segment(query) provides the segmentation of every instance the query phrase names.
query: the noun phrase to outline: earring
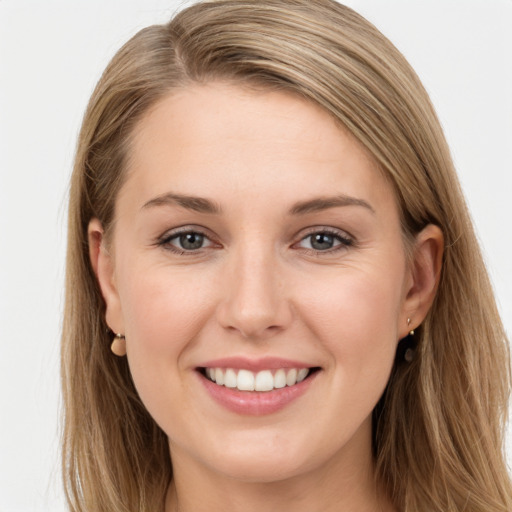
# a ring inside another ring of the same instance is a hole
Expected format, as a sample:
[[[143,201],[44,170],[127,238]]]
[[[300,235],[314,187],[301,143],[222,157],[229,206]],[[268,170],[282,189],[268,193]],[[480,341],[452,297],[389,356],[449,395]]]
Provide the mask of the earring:
[[[396,357],[396,362],[399,363],[404,362],[411,363],[414,359],[416,351],[416,340],[414,337],[414,331],[412,328],[404,338],[400,339],[397,346]],[[407,325],[410,326],[411,322],[411,318],[407,318]]]
[[[403,358],[407,363],[411,363],[414,359],[416,350],[415,349],[416,344],[413,338],[415,330],[411,329],[407,337],[405,338],[407,345],[403,353]],[[407,321],[408,326],[410,326],[411,320],[409,317]]]
[[[411,331],[410,329],[409,335],[412,336],[413,336],[415,332],[413,328]],[[410,326],[411,320],[412,319],[408,318],[407,321],[408,326]]]
[[[116,333],[115,336],[111,345],[111,351],[117,356],[121,357],[125,356],[127,352],[126,349],[126,339],[124,335],[122,334]]]

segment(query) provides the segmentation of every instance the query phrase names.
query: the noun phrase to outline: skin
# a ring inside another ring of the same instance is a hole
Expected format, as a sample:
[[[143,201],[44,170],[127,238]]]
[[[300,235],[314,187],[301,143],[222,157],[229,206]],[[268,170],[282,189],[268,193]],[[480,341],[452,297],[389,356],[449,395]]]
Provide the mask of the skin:
[[[399,340],[424,319],[434,297],[441,265],[442,235],[436,226],[428,226],[417,236],[412,261],[407,264],[398,211],[392,187],[364,148],[318,107],[288,93],[250,91],[234,85],[215,83],[173,92],[148,113],[136,128],[127,177],[116,203],[116,221],[111,242],[107,247],[100,222],[94,218],[90,224],[91,259],[107,305],[107,322],[113,331],[125,333],[127,356],[137,390],[151,415],[168,435],[175,476],[167,497],[166,511],[359,511],[394,511],[374,480],[371,452],[371,413],[387,383]],[[196,368],[206,361],[227,356],[241,356],[252,359],[270,355],[295,360],[320,368],[305,394],[275,413],[259,416],[240,415],[217,404],[205,390]],[[169,193],[209,199],[221,212],[201,212],[161,197]],[[356,203],[298,211],[297,204],[331,196],[357,198]],[[181,253],[177,227],[205,234],[203,247]],[[332,247],[312,245],[311,233],[331,233]]]

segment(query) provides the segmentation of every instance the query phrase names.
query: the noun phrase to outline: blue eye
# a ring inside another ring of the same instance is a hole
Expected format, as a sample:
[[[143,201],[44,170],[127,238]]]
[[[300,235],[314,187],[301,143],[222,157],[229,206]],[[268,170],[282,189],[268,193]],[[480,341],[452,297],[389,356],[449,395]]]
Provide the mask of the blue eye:
[[[331,250],[335,250],[338,248],[346,247],[352,245],[352,240],[339,234],[323,231],[315,232],[308,235],[301,240],[298,245],[302,248],[321,252],[325,252]]]

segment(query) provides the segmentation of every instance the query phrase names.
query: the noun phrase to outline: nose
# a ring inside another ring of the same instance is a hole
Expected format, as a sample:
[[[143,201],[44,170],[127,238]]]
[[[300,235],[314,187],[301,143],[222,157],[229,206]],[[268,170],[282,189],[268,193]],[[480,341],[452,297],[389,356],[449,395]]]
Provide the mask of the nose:
[[[258,340],[267,339],[287,328],[292,319],[292,311],[290,302],[286,296],[287,290],[284,277],[274,256],[270,250],[252,250],[248,247],[236,251],[226,264],[226,270],[224,277],[222,296],[217,312],[217,318],[222,327],[238,334],[247,339]]]

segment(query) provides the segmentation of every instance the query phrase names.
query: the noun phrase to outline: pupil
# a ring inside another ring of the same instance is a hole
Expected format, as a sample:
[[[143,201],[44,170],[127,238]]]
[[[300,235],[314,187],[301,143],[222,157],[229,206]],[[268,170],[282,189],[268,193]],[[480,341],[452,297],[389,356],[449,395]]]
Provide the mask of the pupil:
[[[319,233],[312,236],[312,240],[311,244],[313,248],[319,250],[323,250],[332,248],[333,244],[333,235]]]
[[[204,238],[203,235],[195,233],[188,233],[180,236],[180,244],[184,249],[189,250],[198,249],[202,247],[203,242]]]

